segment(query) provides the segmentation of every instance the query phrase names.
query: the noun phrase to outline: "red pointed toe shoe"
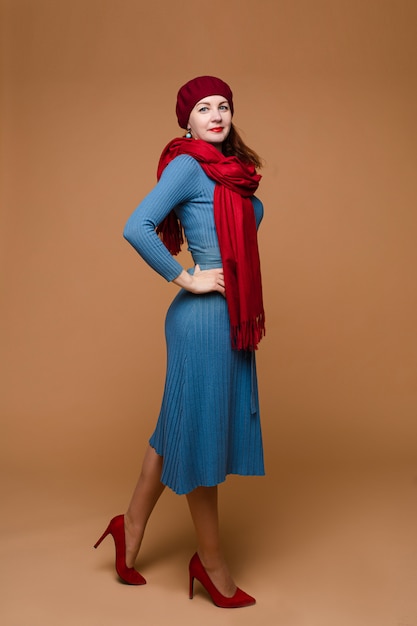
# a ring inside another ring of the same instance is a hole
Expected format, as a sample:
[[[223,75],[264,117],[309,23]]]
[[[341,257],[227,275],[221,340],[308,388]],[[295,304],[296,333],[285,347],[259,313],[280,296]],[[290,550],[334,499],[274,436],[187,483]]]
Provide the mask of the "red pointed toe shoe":
[[[106,536],[110,534],[112,535],[114,541],[116,554],[115,563],[116,572],[121,579],[126,583],[132,585],[141,585],[146,584],[146,579],[132,567],[127,567],[126,562],[126,550],[124,524],[124,515],[118,515],[111,520],[107,528],[93,547],[97,548]]]
[[[255,598],[254,598],[238,588],[232,597],[223,596],[214,585],[208,575],[197,553],[195,553],[191,559],[189,565],[190,587],[190,599],[193,599],[193,586],[195,577],[200,582],[209,594],[214,604],[221,608],[239,608],[249,606],[255,604],[256,602]]]

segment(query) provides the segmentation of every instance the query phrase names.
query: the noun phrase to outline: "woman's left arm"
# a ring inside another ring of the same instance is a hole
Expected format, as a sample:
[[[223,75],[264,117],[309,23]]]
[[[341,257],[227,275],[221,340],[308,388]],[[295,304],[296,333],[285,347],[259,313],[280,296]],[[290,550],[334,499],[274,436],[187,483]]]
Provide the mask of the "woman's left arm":
[[[255,217],[257,228],[259,228],[259,226],[263,218],[264,212],[263,204],[261,200],[255,196],[252,196],[251,200],[254,208]]]

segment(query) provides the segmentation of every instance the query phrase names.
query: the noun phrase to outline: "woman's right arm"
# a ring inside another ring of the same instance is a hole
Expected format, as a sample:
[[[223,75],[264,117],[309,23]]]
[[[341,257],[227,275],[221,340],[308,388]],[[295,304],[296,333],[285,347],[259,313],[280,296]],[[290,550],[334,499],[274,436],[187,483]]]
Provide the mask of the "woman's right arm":
[[[165,169],[158,183],[138,206],[129,218],[124,228],[123,235],[147,263],[156,271],[167,280],[194,293],[205,293],[209,291],[218,291],[224,294],[223,269],[201,270],[197,265],[193,275],[186,272],[178,262],[169,252],[157,234],[155,229],[169,213],[178,205],[198,196],[200,192],[200,182],[201,169],[199,164],[191,157],[184,155],[173,160]]]
[[[168,281],[172,281],[180,275],[183,270],[182,266],[174,258],[169,252],[157,234],[156,228],[170,212],[178,205],[199,194],[198,170],[199,166],[195,160],[187,156],[180,156],[173,160],[165,169],[158,183],[142,201],[128,219],[124,229],[123,235],[145,261],[156,271]]]

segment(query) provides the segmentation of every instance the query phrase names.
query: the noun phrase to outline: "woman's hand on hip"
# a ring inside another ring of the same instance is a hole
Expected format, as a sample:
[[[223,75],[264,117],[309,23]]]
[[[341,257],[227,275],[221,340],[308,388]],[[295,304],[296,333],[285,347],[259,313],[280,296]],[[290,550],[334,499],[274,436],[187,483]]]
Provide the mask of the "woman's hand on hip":
[[[205,270],[201,270],[198,264],[196,264],[192,275],[184,270],[173,282],[179,286],[193,293],[198,294],[208,293],[213,291],[217,291],[223,295],[225,295],[224,275],[223,268],[217,268]]]

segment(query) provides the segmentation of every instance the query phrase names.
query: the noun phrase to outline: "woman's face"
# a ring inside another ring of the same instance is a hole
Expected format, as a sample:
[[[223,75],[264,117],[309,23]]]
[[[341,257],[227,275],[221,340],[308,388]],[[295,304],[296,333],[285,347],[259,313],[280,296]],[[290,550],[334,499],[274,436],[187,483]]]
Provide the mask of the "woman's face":
[[[220,150],[223,142],[227,137],[230,131],[232,120],[232,116],[228,102],[223,96],[214,95],[205,97],[197,103],[191,112],[188,124],[188,126],[194,139],[201,139],[212,144]]]

